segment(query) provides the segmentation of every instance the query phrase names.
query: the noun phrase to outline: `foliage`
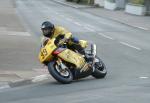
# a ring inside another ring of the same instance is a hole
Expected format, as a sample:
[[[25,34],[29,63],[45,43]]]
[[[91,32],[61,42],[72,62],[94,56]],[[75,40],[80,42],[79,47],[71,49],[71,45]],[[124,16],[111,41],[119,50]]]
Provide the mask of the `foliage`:
[[[115,0],[106,0],[113,3],[115,3]]]
[[[129,3],[141,5],[144,5],[144,0],[129,0]]]

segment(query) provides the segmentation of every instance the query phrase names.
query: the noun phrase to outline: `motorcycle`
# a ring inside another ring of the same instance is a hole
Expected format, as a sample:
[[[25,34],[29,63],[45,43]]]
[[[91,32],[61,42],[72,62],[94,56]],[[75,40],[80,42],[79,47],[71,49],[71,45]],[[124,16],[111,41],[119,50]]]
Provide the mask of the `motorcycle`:
[[[67,44],[62,40],[64,42],[58,43],[55,42],[58,41],[54,38],[48,40],[45,46],[40,49],[39,58],[40,62],[46,64],[48,68],[49,73],[51,74],[54,79],[55,79],[59,82],[65,84],[71,83],[74,80],[76,80],[87,77],[91,75],[96,78],[98,79],[103,78],[106,76],[107,72],[106,67],[102,60],[96,55],[96,46],[95,44],[91,44],[90,50],[85,50],[85,55],[80,54],[78,51],[70,50],[72,49],[67,48]],[[86,45],[86,44],[84,40],[80,40],[79,42],[84,46]]]

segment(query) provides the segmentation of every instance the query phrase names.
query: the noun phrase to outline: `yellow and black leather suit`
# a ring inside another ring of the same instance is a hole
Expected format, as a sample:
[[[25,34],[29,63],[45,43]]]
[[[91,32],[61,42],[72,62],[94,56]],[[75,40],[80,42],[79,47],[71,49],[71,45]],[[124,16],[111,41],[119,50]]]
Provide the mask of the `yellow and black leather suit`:
[[[80,50],[82,50],[87,47],[88,44],[87,41],[83,40],[78,40],[77,38],[73,37],[71,32],[70,32],[64,28],[60,26],[55,26],[53,34],[52,33],[51,37],[47,38],[49,37],[43,37],[42,40],[42,46],[44,46],[48,40],[49,39],[56,38],[61,35],[64,35],[64,39],[67,39],[69,41],[67,43],[71,49],[77,49],[80,53]]]

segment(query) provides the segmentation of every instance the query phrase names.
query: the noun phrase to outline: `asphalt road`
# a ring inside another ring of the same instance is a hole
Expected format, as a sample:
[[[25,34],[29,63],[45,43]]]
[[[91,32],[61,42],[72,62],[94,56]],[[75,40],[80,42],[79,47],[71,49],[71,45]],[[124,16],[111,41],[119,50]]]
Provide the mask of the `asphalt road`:
[[[103,59],[106,65],[108,70],[108,74],[106,78],[98,80],[94,79],[91,77],[78,81],[72,83],[68,85],[62,85],[58,83],[53,79],[42,82],[37,84],[5,90],[0,92],[0,102],[3,103],[42,103],[40,102],[47,103],[88,103],[86,102],[93,103],[130,103],[148,103],[150,99],[150,79],[149,81],[150,73],[149,67],[150,55],[150,45],[149,47],[150,39],[150,32],[138,29],[133,28],[104,18],[98,17],[88,13],[83,10],[77,9],[72,8],[61,5],[49,0],[16,0],[17,11],[23,22],[26,28],[31,32],[32,36],[35,40],[39,41],[40,37],[40,26],[43,21],[49,20],[57,25],[60,25],[65,27],[72,32],[73,32],[74,36],[93,42],[97,44],[98,51],[98,55]]]
[[[38,66],[39,62],[37,60],[38,48],[36,47],[40,46],[38,44],[39,40],[38,42],[33,36],[35,35],[31,35],[27,32],[29,31],[25,29],[20,21],[20,20],[17,15],[15,1],[13,0],[0,0],[0,71],[4,71],[9,70],[7,71],[20,70],[29,70],[40,67]],[[0,76],[1,78],[1,74]]]

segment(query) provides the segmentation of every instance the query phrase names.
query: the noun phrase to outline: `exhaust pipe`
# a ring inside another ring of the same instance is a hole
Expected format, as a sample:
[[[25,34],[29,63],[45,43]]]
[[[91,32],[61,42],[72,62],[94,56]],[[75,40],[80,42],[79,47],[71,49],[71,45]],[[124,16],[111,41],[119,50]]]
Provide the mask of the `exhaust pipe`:
[[[96,55],[96,44],[92,44],[91,47],[91,53],[93,56],[94,58]]]
[[[93,71],[94,73],[95,69],[94,65],[95,63],[96,51],[96,44],[92,44],[91,47],[91,53],[93,57],[92,65]]]

